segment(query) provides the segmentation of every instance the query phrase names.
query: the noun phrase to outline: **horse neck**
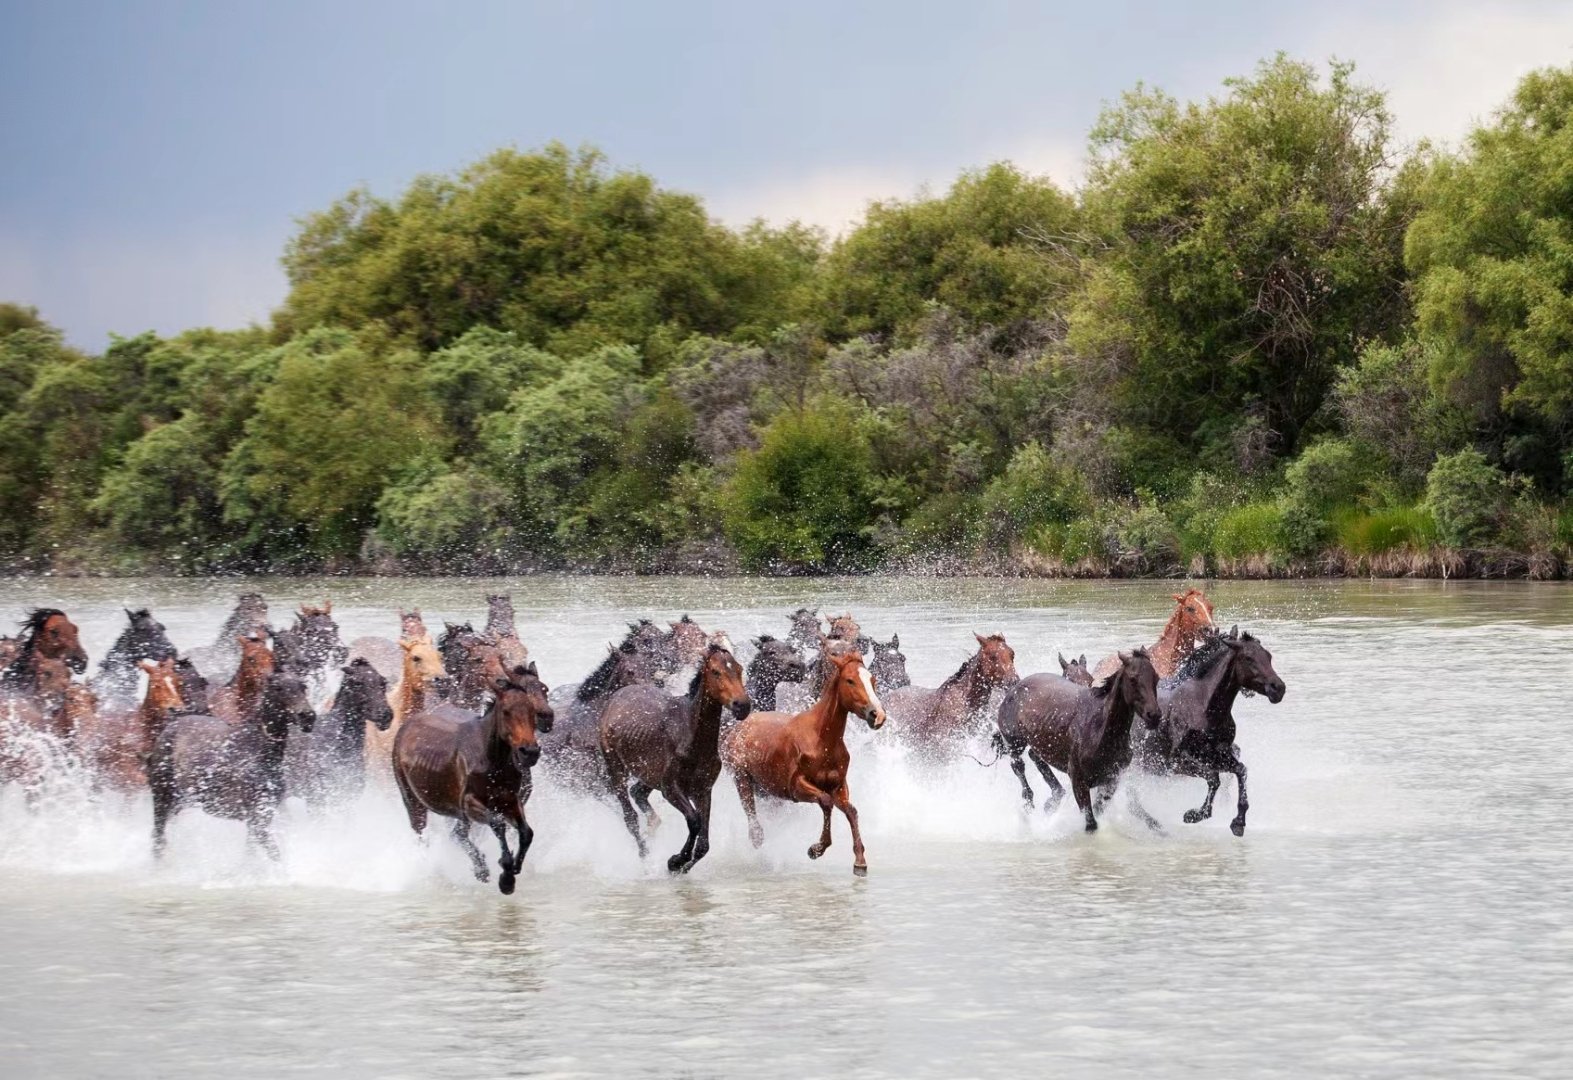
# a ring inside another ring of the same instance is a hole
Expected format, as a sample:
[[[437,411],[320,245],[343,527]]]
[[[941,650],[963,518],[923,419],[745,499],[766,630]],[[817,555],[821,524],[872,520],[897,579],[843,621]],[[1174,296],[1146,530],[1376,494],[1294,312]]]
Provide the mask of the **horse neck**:
[[[839,680],[830,677],[826,682],[819,698],[811,711],[821,746],[827,748],[843,741],[849,713],[839,699]]]
[[[499,768],[513,760],[514,749],[503,733],[500,716],[501,712],[499,699],[494,698],[490,707],[482,717],[484,741],[489,762],[492,768]]]
[[[399,686],[399,716],[410,716],[413,712],[423,709],[425,705],[425,681],[406,658]]]
[[[705,682],[701,677],[699,687],[691,697],[689,714],[693,735],[692,745],[699,747],[715,747],[718,743],[723,705],[719,699],[711,695]]]
[[[328,722],[327,729],[337,743],[347,748],[358,750],[364,746],[365,738],[365,721],[353,715],[347,705],[344,695],[340,693],[335,699],[332,707],[324,719]]]
[[[1100,750],[1124,747],[1129,743],[1130,731],[1135,715],[1135,707],[1126,700],[1127,677],[1122,669],[1110,677],[1108,689],[1100,704],[1100,714],[1101,730],[1097,741]]]
[[[1197,678],[1196,682],[1202,693],[1201,699],[1204,704],[1204,713],[1210,726],[1217,720],[1232,715],[1232,706],[1242,688],[1239,680],[1234,674],[1235,656],[1231,655],[1219,659],[1210,670]]]

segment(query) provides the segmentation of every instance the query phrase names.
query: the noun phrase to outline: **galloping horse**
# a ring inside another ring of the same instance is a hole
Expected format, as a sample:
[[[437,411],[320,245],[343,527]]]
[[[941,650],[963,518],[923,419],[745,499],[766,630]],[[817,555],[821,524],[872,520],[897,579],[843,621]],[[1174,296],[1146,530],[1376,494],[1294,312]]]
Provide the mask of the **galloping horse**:
[[[1075,685],[1063,677],[1045,673],[1022,679],[1006,696],[999,709],[997,747],[1011,757],[1011,766],[1022,786],[1022,797],[1030,810],[1034,800],[1021,755],[1025,749],[1052,790],[1044,810],[1053,812],[1064,793],[1050,766],[1067,773],[1078,806],[1084,814],[1086,832],[1098,829],[1090,790],[1100,786],[1106,799],[1111,796],[1132,759],[1132,721],[1138,713],[1150,729],[1161,719],[1156,673],[1145,649],[1117,654],[1121,666],[1100,684],[1090,688]],[[1134,801],[1132,806],[1149,826],[1156,829],[1158,824]]]
[[[560,713],[549,736],[540,745],[554,772],[564,774],[570,781],[590,791],[604,790],[604,759],[600,749],[599,723],[602,709],[613,694],[624,687],[655,682],[667,663],[660,632],[647,620],[631,623],[623,642],[608,648],[608,657],[581,683],[560,688],[552,697]],[[652,818],[646,801],[640,808]]]
[[[668,860],[669,873],[687,873],[708,851],[712,789],[721,771],[719,742],[724,709],[740,720],[748,715],[752,704],[743,683],[743,670],[728,649],[711,643],[685,697],[679,699],[650,684],[625,687],[611,697],[601,714],[599,734],[610,786],[621,806],[626,825],[644,858],[648,847],[640,832],[634,798],[647,810],[649,793],[657,790],[684,818],[689,832],[682,849]]]
[[[156,740],[146,768],[153,797],[153,845],[155,856],[164,853],[168,820],[187,804],[196,805],[215,816],[245,821],[248,835],[276,860],[280,855],[272,834],[272,822],[286,794],[285,759],[291,725],[309,734],[317,718],[310,705],[304,679],[294,672],[276,671],[267,677],[255,716],[238,726],[212,716],[186,716],[171,720]]]
[[[388,701],[387,681],[368,660],[353,660],[342,669],[342,679],[327,712],[310,733],[290,740],[287,757],[287,784],[290,791],[303,797],[313,808],[356,797],[364,787],[367,758],[368,723],[380,733],[386,732],[395,715]]]
[[[974,633],[979,648],[957,671],[936,689],[911,686],[888,693],[886,709],[894,722],[893,731],[933,756],[958,747],[970,735],[983,729],[991,696],[995,690],[1008,688],[1018,681],[1013,651],[1002,634],[986,636]]]
[[[138,663],[143,660],[159,661],[177,656],[177,650],[167,637],[166,628],[151,615],[147,608],[134,610],[125,609],[129,624],[100,663],[98,675],[94,681],[94,688],[103,704],[114,706],[134,701],[138,683]]]
[[[167,657],[156,663],[143,659],[138,666],[149,677],[143,702],[136,709],[108,708],[77,717],[74,739],[78,754],[100,780],[115,789],[128,794],[147,789],[146,762],[158,738],[178,710],[185,705],[175,660]]]
[[[807,675],[807,666],[797,648],[789,642],[777,639],[770,635],[761,635],[755,642],[757,650],[746,669],[746,688],[755,708],[768,711],[776,710],[777,688],[782,682],[801,682]]]
[[[0,687],[30,692],[37,686],[37,661],[42,658],[62,660],[73,673],[80,674],[86,670],[88,658],[80,643],[77,628],[61,610],[49,608],[39,608],[31,612],[24,621],[15,656],[0,672]]]
[[[501,845],[499,891],[510,895],[534,834],[524,817],[524,805],[532,790],[530,770],[540,756],[536,732],[551,730],[554,713],[547,702],[547,691],[533,663],[494,680],[485,713],[479,717],[451,705],[440,705],[409,717],[398,732],[393,749],[394,773],[411,825],[417,834],[423,834],[430,812],[455,819],[454,837],[470,857],[476,878],[485,882],[489,876],[485,861],[469,836],[472,822],[489,825]],[[518,833],[518,853],[509,852],[506,828],[511,823]]]
[[[1256,638],[1235,628],[1228,634],[1212,633],[1181,667],[1175,678],[1159,685],[1164,717],[1156,730],[1133,732],[1133,741],[1139,767],[1151,772],[1203,777],[1208,787],[1203,805],[1184,814],[1187,824],[1210,818],[1222,771],[1234,774],[1239,788],[1237,814],[1229,826],[1236,837],[1244,834],[1248,806],[1246,783],[1247,771],[1234,744],[1237,730],[1231,707],[1240,692],[1262,693],[1273,705],[1281,701],[1287,688],[1272,666],[1271,655]]]
[[[240,650],[240,659],[233,678],[213,695],[214,715],[235,723],[247,721],[253,716],[267,678],[279,667],[274,651],[270,649],[264,636],[257,632],[237,640]]]
[[[506,677],[508,669],[503,666],[502,655],[494,639],[486,635],[476,633],[469,623],[457,624],[448,623],[437,644],[444,670],[454,679],[454,686],[448,702],[462,709],[480,710],[489,690],[498,680]]]
[[[1195,650],[1207,629],[1213,628],[1213,605],[1201,590],[1190,588],[1186,592],[1173,594],[1177,607],[1164,627],[1157,643],[1148,650],[1154,668],[1160,678],[1172,677],[1181,662]],[[1099,663],[1093,672],[1094,680],[1103,680],[1118,667],[1118,657],[1107,657]]]
[[[234,609],[224,622],[213,645],[191,650],[191,658],[204,676],[214,683],[226,683],[233,677],[240,655],[236,641],[256,635],[267,636],[270,632],[267,603],[261,594],[252,592],[241,594]]]
[[[390,710],[390,722],[379,726],[379,730],[367,733],[364,744],[364,764],[376,779],[385,780],[390,776],[392,747],[398,730],[405,718],[437,704],[440,689],[449,683],[441,655],[428,638],[401,639],[398,646],[403,658],[401,676],[397,685],[387,695],[385,700]]]
[[[886,715],[860,653],[831,657],[832,670],[813,709],[794,715],[777,712],[756,712],[730,728],[722,740],[722,757],[733,773],[755,848],[763,843],[763,832],[757,818],[756,797],[761,793],[793,802],[817,802],[824,814],[821,838],[807,850],[811,860],[821,857],[831,844],[831,813],[838,806],[846,817],[852,833],[855,875],[865,875],[867,868],[856,808],[851,804],[847,778],[851,758],[844,741],[848,714],[856,714],[876,730],[885,723]]]
[[[337,624],[332,617],[332,601],[328,600],[320,607],[302,605],[297,612],[295,624],[291,628],[273,632],[274,647],[279,668],[299,674],[318,689],[318,695],[325,695],[326,677],[329,669],[346,663],[349,651],[340,638]]]
[[[1067,661],[1061,653],[1057,658],[1062,670],[1062,677],[1068,681],[1080,686],[1089,687],[1093,684],[1093,678],[1089,669],[1086,656],[1083,654],[1075,660]]]
[[[899,634],[894,634],[889,644],[872,641],[872,658],[868,666],[878,685],[888,692],[911,686],[911,681],[907,671],[905,655],[900,651]]]

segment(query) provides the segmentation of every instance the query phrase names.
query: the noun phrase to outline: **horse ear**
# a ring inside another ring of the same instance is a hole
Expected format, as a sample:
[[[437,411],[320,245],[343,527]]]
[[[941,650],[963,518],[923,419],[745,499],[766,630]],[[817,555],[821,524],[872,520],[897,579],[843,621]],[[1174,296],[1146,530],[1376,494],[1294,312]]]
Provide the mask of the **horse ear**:
[[[333,602],[330,597],[325,602],[321,610],[322,615],[331,615],[333,607]]]
[[[1081,654],[1079,661],[1082,667],[1086,668],[1087,664],[1087,659],[1086,654]]]
[[[1132,658],[1132,654],[1129,652],[1121,651],[1116,654],[1122,664],[1127,662]]]
[[[974,636],[980,647],[987,644],[987,640],[984,636],[974,632]]]
[[[532,660],[525,668],[525,673],[530,676],[534,677],[538,677],[538,671],[536,662]]]
[[[1070,665],[1061,653],[1057,653],[1058,661],[1063,670],[1068,669]]]
[[[1238,625],[1232,626],[1228,636],[1231,638],[1238,638],[1239,634],[1239,629]]]
[[[451,635],[459,632],[460,628],[458,625],[451,622],[445,621],[444,625],[446,633]]]

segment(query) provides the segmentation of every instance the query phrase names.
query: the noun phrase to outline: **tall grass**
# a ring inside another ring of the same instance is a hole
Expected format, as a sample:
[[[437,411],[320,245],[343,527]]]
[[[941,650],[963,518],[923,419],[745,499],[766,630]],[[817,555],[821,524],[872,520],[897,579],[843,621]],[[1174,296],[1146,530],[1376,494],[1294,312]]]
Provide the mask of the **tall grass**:
[[[1360,556],[1378,555],[1401,549],[1420,550],[1436,546],[1440,542],[1437,526],[1432,514],[1419,507],[1397,507],[1370,512],[1350,508],[1334,514],[1334,527],[1338,545],[1351,555]]]

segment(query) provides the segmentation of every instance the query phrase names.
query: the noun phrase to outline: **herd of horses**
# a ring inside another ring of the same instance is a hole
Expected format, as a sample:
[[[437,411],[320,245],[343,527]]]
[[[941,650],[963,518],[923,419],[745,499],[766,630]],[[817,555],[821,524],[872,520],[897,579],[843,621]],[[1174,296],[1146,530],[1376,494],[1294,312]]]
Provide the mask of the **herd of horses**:
[[[154,853],[163,852],[169,819],[186,807],[245,822],[249,837],[276,859],[273,819],[290,794],[318,810],[358,796],[368,783],[396,789],[417,835],[434,815],[446,818],[481,881],[490,871],[470,832],[476,823],[491,829],[501,845],[499,889],[511,894],[534,834],[524,815],[536,769],[616,803],[642,857],[659,817],[649,798],[656,793],[685,820],[687,838],[666,865],[673,874],[689,871],[708,851],[713,790],[724,771],[731,774],[756,848],[764,839],[756,808],[760,797],[819,806],[824,825],[808,856],[819,859],[831,845],[833,811],[840,810],[851,829],[854,873],[867,873],[865,850],[848,783],[847,725],[852,718],[905,743],[922,762],[943,765],[986,740],[1012,765],[1027,810],[1035,806],[1028,761],[1048,786],[1048,812],[1064,797],[1063,773],[1089,832],[1129,769],[1204,779],[1206,798],[1184,821],[1208,818],[1224,772],[1238,780],[1234,835],[1244,834],[1248,801],[1232,709],[1242,692],[1280,702],[1286,690],[1264,645],[1249,633],[1218,628],[1207,596],[1193,589],[1175,595],[1176,607],[1156,644],[1119,653],[1095,665],[1059,657],[1060,671],[1020,677],[1004,635],[975,635],[976,651],[938,688],[912,686],[898,635],[885,644],[867,637],[851,614],[824,621],[814,609],[794,612],[785,637],[758,636],[745,668],[725,633],[706,631],[687,615],[665,626],[638,620],[582,682],[548,690],[519,633],[510,597],[490,595],[485,626],[448,623],[434,639],[417,611],[399,612],[399,637],[341,641],[330,603],[299,608],[288,627],[273,628],[263,596],[243,594],[213,645],[182,654],[148,610],[127,611],[127,624],[90,680],[77,628],[60,609],[35,609],[16,638],[0,638],[0,783],[20,784],[33,802],[52,762],[65,754],[88,771],[99,790],[152,794]],[[1160,825],[1131,795],[1132,811],[1153,830]]]

